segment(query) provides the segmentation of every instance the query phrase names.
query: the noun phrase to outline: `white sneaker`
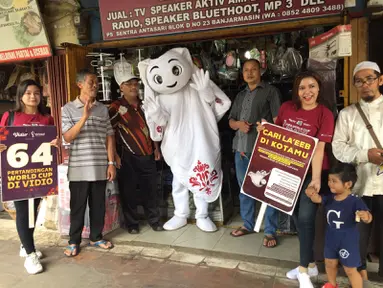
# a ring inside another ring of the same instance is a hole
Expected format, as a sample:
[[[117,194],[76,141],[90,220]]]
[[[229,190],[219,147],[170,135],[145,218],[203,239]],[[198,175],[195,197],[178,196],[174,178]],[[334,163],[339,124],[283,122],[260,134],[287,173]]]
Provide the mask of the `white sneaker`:
[[[25,261],[24,266],[29,274],[37,274],[43,271],[43,268],[36,253],[32,253],[27,256]]]
[[[185,218],[179,217],[175,215],[163,225],[164,230],[171,231],[176,230],[182,227],[187,225],[187,218]]]
[[[24,247],[22,246],[20,246],[20,249],[19,256],[23,258],[27,257],[28,255]],[[35,252],[38,258],[41,259],[43,258],[42,252],[38,250],[35,251]]]
[[[294,280],[298,279],[299,269],[299,267],[296,268],[286,273],[286,277],[290,279]],[[317,266],[316,266],[313,268],[308,267],[308,273],[309,277],[314,277],[318,276],[319,272]]]
[[[310,276],[306,273],[298,273],[297,278],[299,282],[299,287],[302,288],[314,288],[314,287],[310,279]]]

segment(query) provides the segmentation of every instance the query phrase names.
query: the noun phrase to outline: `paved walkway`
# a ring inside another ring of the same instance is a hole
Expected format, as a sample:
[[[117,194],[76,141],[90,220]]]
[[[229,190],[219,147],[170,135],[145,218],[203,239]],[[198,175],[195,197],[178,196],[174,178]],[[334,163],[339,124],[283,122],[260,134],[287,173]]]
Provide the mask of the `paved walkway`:
[[[118,288],[122,287],[139,288],[190,288],[194,287],[215,288],[224,288],[273,287],[278,288],[297,287],[292,283],[285,283],[281,278],[245,272],[238,269],[229,269],[214,267],[202,264],[198,265],[181,263],[169,260],[141,256],[123,255],[99,252],[85,249],[81,254],[74,258],[67,258],[63,256],[63,250],[56,247],[42,249],[46,258],[41,261],[45,269],[44,273],[37,275],[29,275],[25,272],[22,259],[17,256],[19,246],[15,241],[10,242],[0,241],[0,252],[2,256],[0,263],[0,287],[24,288],[53,288],[90,287],[94,288],[109,287]]]
[[[119,230],[107,235],[107,239],[112,240],[116,247],[110,251],[106,252],[86,246],[86,240],[83,244],[83,249],[80,255],[74,258],[66,258],[63,254],[63,247],[67,245],[67,240],[61,238],[57,232],[44,229],[37,229],[35,237],[37,247],[47,256],[43,263],[47,272],[37,276],[27,276],[23,266],[23,260],[18,257],[19,243],[14,221],[0,219],[0,252],[2,256],[0,262],[0,288],[5,287],[19,288],[24,287],[100,287],[154,287],[221,287],[264,287],[298,287],[297,282],[285,279],[285,273],[298,264],[294,261],[285,261],[281,251],[280,259],[276,259],[233,253],[179,246],[151,241],[126,240],[125,238],[132,236],[126,232]],[[214,234],[191,232],[185,235],[186,231],[194,231],[195,227],[190,224],[181,235],[201,243],[205,242]],[[145,230],[149,233],[154,233],[163,239],[174,239],[174,232],[155,232]],[[317,288],[327,279],[323,273],[313,280]],[[340,287],[348,287],[348,280],[343,276],[339,276]],[[380,278],[381,283],[375,282],[368,287],[383,287],[383,282]],[[242,238],[250,239],[253,234]],[[376,266],[370,265],[369,267],[376,270]]]

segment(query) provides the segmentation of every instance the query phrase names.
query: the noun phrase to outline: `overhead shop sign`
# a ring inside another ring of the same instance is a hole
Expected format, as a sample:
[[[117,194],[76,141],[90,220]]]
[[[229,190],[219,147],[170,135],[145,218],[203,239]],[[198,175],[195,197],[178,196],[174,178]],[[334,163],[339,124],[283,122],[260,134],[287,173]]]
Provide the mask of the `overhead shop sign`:
[[[193,0],[189,1],[169,0],[148,0],[132,1],[110,0],[99,0],[103,33],[104,40],[123,39],[197,31],[229,27],[268,23],[317,17],[340,14],[344,7],[344,0],[279,0],[275,1],[259,0]]]
[[[41,58],[45,58],[51,56],[51,51],[42,18],[35,0],[0,0],[0,33],[1,37],[0,44],[0,63],[22,61]]]

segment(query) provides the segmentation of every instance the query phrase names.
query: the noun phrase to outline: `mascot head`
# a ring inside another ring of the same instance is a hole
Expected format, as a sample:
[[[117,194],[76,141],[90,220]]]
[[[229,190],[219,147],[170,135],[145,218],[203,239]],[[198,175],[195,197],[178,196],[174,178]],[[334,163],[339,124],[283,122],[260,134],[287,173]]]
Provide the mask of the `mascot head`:
[[[138,66],[140,72],[140,76],[146,86],[145,90],[149,88],[159,94],[172,94],[183,88],[189,81],[194,71],[193,69],[194,65],[189,51],[185,48],[175,48],[170,50],[158,58],[156,59],[147,59],[139,63]]]

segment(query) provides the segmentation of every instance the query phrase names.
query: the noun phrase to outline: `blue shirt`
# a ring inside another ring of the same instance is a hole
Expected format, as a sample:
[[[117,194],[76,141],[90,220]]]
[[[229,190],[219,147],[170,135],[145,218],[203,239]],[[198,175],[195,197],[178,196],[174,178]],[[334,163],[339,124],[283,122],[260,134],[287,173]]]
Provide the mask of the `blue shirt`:
[[[338,201],[334,199],[335,194],[328,195],[322,196],[322,204],[324,205],[328,226],[331,230],[342,231],[347,229],[356,228],[357,221],[355,221],[356,215],[355,216],[356,211],[368,211],[367,207],[363,200],[352,194],[342,201]]]

